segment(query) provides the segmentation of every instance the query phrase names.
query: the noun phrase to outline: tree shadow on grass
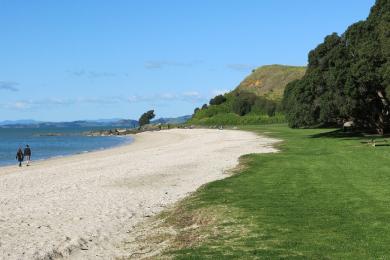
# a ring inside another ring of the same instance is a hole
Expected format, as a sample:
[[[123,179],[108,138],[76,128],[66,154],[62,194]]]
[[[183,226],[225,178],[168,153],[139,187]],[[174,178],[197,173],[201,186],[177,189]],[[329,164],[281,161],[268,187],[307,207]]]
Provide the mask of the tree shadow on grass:
[[[328,132],[323,132],[316,134],[310,135],[310,138],[351,138],[355,139],[356,138],[360,138],[365,137],[364,133],[360,132],[345,132],[341,129],[336,129],[338,130],[326,131]]]
[[[386,140],[386,138],[390,138],[390,134],[380,135],[373,133],[369,133],[361,131],[344,131],[341,129],[336,129],[338,130],[334,130],[320,133],[311,135],[310,138],[339,138],[345,140],[361,140],[361,144],[362,143],[372,144],[375,140],[376,141],[382,142],[374,145],[376,146],[390,146],[390,142],[389,145]]]

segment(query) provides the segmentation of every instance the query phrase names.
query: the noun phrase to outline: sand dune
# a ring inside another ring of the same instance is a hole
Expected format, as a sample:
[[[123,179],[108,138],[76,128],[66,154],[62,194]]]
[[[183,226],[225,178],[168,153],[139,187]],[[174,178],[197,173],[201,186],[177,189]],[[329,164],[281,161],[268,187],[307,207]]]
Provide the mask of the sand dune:
[[[275,152],[271,146],[276,140],[262,137],[249,132],[228,130],[208,130],[204,129],[188,130],[173,129],[168,131],[148,132],[136,135],[134,144],[102,151],[37,162],[28,167],[19,168],[15,166],[0,168],[0,259],[50,259],[54,258],[111,259],[117,256],[125,256],[132,252],[126,252],[119,246],[122,240],[128,239],[134,226],[143,220],[159,212],[169,205],[179,200],[205,183],[226,177],[225,171],[236,166],[241,154]]]

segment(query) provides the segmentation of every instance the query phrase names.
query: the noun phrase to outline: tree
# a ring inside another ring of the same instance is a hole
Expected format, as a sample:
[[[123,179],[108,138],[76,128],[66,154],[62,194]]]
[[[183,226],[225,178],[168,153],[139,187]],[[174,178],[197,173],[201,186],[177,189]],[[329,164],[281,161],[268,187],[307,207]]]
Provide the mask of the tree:
[[[216,96],[210,100],[209,104],[212,105],[219,105],[225,102],[226,101],[226,97],[222,95],[218,95]]]
[[[390,27],[390,0],[377,0],[367,20],[356,23],[351,26],[340,36],[335,33],[325,37],[324,41],[308,54],[308,68],[304,77],[300,80],[292,82],[285,87],[283,105],[290,127],[307,127],[319,125],[340,125],[344,122],[353,120],[356,127],[376,129],[382,134],[390,119],[389,106],[390,91],[389,80],[390,45],[390,36],[388,32]]]
[[[233,112],[240,116],[243,116],[249,113],[255,101],[256,96],[250,93],[239,93],[236,97],[233,102],[232,107]]]
[[[194,109],[194,113],[192,114],[196,114],[200,109],[198,107]]]
[[[207,104],[203,104],[201,108],[202,109],[207,109],[208,107],[208,105]]]
[[[279,108],[278,103],[272,100],[269,100],[263,97],[259,96],[257,96],[251,108],[251,112],[253,112],[259,114],[266,114],[271,117],[275,115]]]
[[[268,116],[273,117],[275,114],[277,107],[276,103],[272,102],[266,102],[265,106],[265,110]]]
[[[139,120],[139,125],[142,126],[143,126],[150,123],[150,120],[154,118],[155,117],[154,110],[150,110],[141,115],[141,116]]]
[[[251,106],[249,102],[247,100],[243,99],[236,99],[233,104],[233,109],[234,113],[238,114],[239,116],[243,116],[247,114],[251,111]]]

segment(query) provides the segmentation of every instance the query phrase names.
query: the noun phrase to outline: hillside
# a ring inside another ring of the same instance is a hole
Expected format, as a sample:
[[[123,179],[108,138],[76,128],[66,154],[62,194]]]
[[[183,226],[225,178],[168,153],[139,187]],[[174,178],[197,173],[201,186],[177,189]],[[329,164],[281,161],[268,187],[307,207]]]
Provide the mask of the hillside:
[[[306,67],[293,66],[279,65],[266,65],[268,66],[263,66],[256,69],[248,76],[242,81],[236,89],[238,91],[244,91],[253,93],[259,96],[263,96],[271,100],[276,100],[281,101],[283,94],[285,88],[288,83],[294,80],[300,79],[305,75]]]
[[[241,82],[237,88],[230,92],[223,95],[219,95],[210,100],[209,104],[202,105],[202,108],[196,108],[193,116],[189,123],[193,124],[208,125],[234,125],[276,123],[284,122],[284,116],[281,112],[281,106],[280,102],[282,98],[285,86],[292,81],[302,78],[307,68],[303,67],[276,65],[267,65],[256,69]]]

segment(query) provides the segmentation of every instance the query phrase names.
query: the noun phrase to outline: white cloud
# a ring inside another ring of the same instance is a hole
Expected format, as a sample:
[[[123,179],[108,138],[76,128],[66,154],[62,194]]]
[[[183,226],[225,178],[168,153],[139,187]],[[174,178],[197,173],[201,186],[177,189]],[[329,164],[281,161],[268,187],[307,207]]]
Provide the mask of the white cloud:
[[[215,89],[217,90],[213,90],[212,93],[214,96],[221,95],[222,95],[231,91],[232,90],[224,89]]]
[[[174,94],[170,93],[164,93],[160,94],[158,98],[164,99],[167,100],[172,100],[177,98],[178,97]]]
[[[200,93],[196,91],[188,91],[190,92],[185,92],[184,91],[183,96],[190,97],[201,97]]]
[[[9,105],[11,107],[9,108],[20,109],[25,109],[30,107],[30,104],[26,102],[18,101]]]
[[[181,101],[192,102],[190,103],[196,102],[200,100],[205,100],[206,98],[204,97],[199,93],[195,91],[190,91],[179,94],[171,93],[170,92],[154,94],[146,96],[143,96],[135,95],[125,98],[125,101],[131,103],[152,102],[177,101]]]

